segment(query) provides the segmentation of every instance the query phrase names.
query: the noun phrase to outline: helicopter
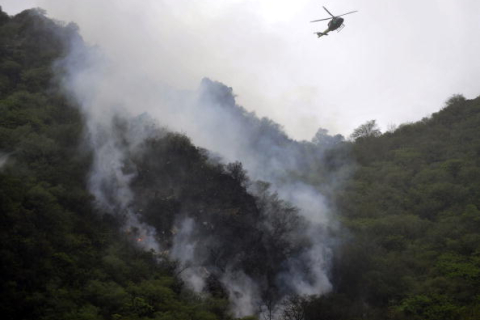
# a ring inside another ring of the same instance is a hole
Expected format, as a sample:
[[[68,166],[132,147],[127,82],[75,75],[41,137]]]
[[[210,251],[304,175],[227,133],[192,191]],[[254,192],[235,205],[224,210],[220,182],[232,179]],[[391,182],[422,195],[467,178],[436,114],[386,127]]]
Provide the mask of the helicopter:
[[[310,21],[313,22],[317,22],[321,21],[330,20],[328,23],[328,29],[323,32],[313,32],[319,37],[329,35],[327,34],[331,31],[337,30],[340,31],[344,26],[343,22],[344,20],[341,16],[357,12],[359,11],[353,11],[337,16],[335,16],[323,6],[324,10],[332,17],[328,18]]]

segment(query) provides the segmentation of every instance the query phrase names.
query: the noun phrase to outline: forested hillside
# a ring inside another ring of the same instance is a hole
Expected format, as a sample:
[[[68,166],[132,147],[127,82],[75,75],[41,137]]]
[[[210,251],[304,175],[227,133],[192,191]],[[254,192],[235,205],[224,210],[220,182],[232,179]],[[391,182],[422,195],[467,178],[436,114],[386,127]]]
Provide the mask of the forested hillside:
[[[134,118],[115,116],[108,134],[97,136],[104,142],[114,136],[112,150],[123,152],[118,170],[97,179],[99,192],[92,191],[92,176],[101,174],[96,146],[89,144],[86,115],[60,83],[65,71],[61,62],[69,52],[70,39],[78,36],[77,27],[48,20],[40,10],[27,10],[11,18],[0,10],[0,311],[4,319],[235,319],[250,313],[263,319],[390,319],[447,320],[480,319],[480,98],[469,100],[460,95],[453,96],[440,111],[418,122],[403,125],[382,135],[373,121],[358,127],[349,142],[320,128],[312,142],[299,142],[287,137],[279,125],[266,118],[260,119],[236,105],[231,88],[204,79],[202,105],[214,105],[215,114],[229,117],[243,135],[240,141],[250,165],[273,180],[273,184],[253,180],[241,162],[224,163],[208,150],[195,146],[187,136],[161,128],[145,114]],[[303,197],[304,189],[309,191],[306,204],[319,195],[340,223],[313,226],[295,205],[283,200],[289,191]],[[327,295],[298,295],[294,283],[314,282],[314,270],[327,268],[322,261],[330,262],[327,269],[332,287]],[[305,259],[320,239],[331,254],[323,260]],[[140,142],[130,137],[140,132],[149,131]],[[104,197],[109,206],[100,205],[99,195]]]
[[[380,134],[373,123],[367,123],[357,132],[362,132],[352,144],[357,166],[355,173],[337,199],[340,217],[345,228],[344,242],[336,257],[332,270],[335,290],[322,304],[334,314],[333,318],[340,319],[355,318],[364,313],[368,319],[478,319],[480,314],[480,98],[468,101],[460,95],[453,95],[442,110],[418,122],[402,125],[392,132]]]
[[[228,300],[220,298],[200,298],[189,291],[178,279],[174,263],[139,248],[132,237],[120,231],[121,217],[97,210],[86,185],[92,159],[91,151],[82,143],[83,120],[78,110],[63,94],[53,76],[52,62],[66,54],[66,40],[75,29],[72,25],[63,27],[43,17],[41,12],[30,10],[11,17],[0,11],[0,211],[1,216],[0,275],[1,314],[4,319],[204,319],[228,318]],[[162,139],[164,145],[175,144],[176,137]],[[179,138],[187,148],[190,144],[186,138]]]
[[[119,171],[110,171],[98,180],[100,192],[92,191],[92,168],[98,164],[98,150],[89,143],[85,114],[62,87],[63,69],[61,61],[68,54],[71,37],[78,37],[76,27],[48,20],[40,10],[29,10],[11,18],[3,13],[0,34],[2,38],[1,64],[2,88],[0,104],[1,197],[2,229],[2,295],[1,310],[8,319],[227,319],[247,314],[256,314],[265,308],[271,311],[289,292],[289,287],[278,278],[286,278],[290,261],[305,271],[298,276],[307,276],[312,270],[296,257],[311,249],[312,241],[302,232],[307,227],[295,208],[279,198],[265,182],[250,181],[240,162],[225,164],[209,157],[208,151],[194,146],[186,136],[169,132],[151,123],[147,115],[131,119],[115,117],[111,128],[116,147],[107,156],[115,157],[116,149],[125,152]],[[148,138],[139,142],[131,139],[135,132],[147,130]],[[123,198],[132,193],[131,203]],[[152,235],[147,239],[145,232],[152,230]],[[202,291],[200,296],[191,290]],[[99,136],[103,142],[109,137]]]

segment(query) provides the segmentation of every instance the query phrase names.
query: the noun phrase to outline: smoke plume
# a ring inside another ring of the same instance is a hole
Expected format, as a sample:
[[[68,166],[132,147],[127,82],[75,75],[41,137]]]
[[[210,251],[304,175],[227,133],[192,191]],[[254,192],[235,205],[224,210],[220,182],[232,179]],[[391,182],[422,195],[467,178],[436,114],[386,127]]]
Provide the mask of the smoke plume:
[[[314,165],[324,160],[324,149],[312,143],[293,141],[283,131],[281,126],[266,118],[259,119],[256,115],[237,105],[232,88],[206,78],[202,80],[198,90],[192,91],[176,88],[157,75],[141,72],[150,66],[136,59],[137,55],[128,56],[130,43],[124,43],[125,50],[120,57],[99,47],[86,46],[80,36],[70,39],[68,56],[58,62],[57,66],[64,74],[62,82],[67,92],[81,109],[86,119],[85,137],[95,157],[89,180],[89,187],[101,209],[124,217],[125,231],[137,239],[142,246],[159,252],[167,249],[158,240],[155,229],[139,219],[134,203],[136,197],[130,185],[138,170],[130,160],[132,154],[140,152],[139,147],[145,139],[160,134],[159,126],[185,134],[197,145],[208,150],[211,158],[226,163],[240,161],[252,181],[266,181],[271,187],[275,196],[296,207],[304,222],[301,229],[292,230],[287,237],[308,238],[309,245],[283,263],[282,272],[276,275],[277,286],[283,291],[280,295],[294,294],[307,295],[324,293],[331,289],[328,266],[333,243],[327,230],[335,226],[335,221],[327,200],[320,190],[335,190],[340,180],[333,175],[321,183],[309,182],[310,177],[315,176]],[[202,292],[211,271],[205,264],[203,251],[207,245],[214,245],[212,238],[201,242],[197,240],[204,235],[197,224],[186,212],[183,218],[177,217],[176,228],[169,254],[171,258],[179,261],[179,274],[192,289],[198,292]],[[262,304],[259,285],[245,272],[227,266],[219,278],[230,298],[235,316],[243,316],[258,312]],[[162,48],[156,56],[162,65],[168,65],[169,56]],[[271,215],[265,226],[266,230],[273,228],[276,211],[266,212]],[[259,195],[254,182],[249,187],[250,192]]]
[[[0,170],[2,170],[4,166],[7,162],[9,158],[10,154],[6,153],[4,153],[0,151]]]

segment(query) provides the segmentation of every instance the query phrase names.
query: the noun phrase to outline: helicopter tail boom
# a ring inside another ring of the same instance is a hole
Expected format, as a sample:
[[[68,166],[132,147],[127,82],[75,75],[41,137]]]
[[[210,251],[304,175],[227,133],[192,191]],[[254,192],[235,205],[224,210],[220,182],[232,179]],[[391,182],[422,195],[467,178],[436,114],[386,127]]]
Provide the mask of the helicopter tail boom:
[[[316,33],[318,37],[325,36],[329,35],[328,34],[328,30],[324,32],[315,32],[315,35]]]

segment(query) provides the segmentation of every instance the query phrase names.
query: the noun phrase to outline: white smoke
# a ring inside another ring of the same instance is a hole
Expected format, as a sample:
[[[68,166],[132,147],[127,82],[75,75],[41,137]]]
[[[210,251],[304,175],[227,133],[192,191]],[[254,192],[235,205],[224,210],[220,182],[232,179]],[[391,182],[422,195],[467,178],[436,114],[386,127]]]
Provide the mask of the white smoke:
[[[242,317],[254,314],[259,311],[259,296],[257,284],[253,282],[253,280],[241,271],[237,271],[227,270],[221,280],[227,289],[230,300],[232,304],[235,317]]]
[[[193,236],[195,225],[194,219],[186,218],[180,222],[179,229],[174,231],[174,243],[171,249],[170,256],[171,257],[180,263],[179,272],[181,277],[195,292],[200,293],[204,288],[207,275],[208,277],[208,272],[203,268],[202,259],[196,252],[196,248],[198,244]]]
[[[300,256],[294,257],[288,262],[288,271],[280,275],[280,279],[289,290],[296,294],[322,294],[331,290],[331,285],[327,275],[331,254],[331,244],[328,238],[327,227],[335,227],[334,218],[325,198],[313,185],[301,181],[295,176],[300,172],[305,172],[307,162],[302,157],[302,145],[275,131],[276,125],[269,122],[265,119],[259,121],[250,114],[244,112],[236,107],[233,93],[227,94],[231,89],[219,84],[213,83],[205,79],[200,94],[200,108],[194,112],[203,112],[203,118],[197,121],[198,129],[194,128],[191,132],[193,141],[226,157],[228,161],[241,161],[252,179],[267,181],[283,200],[290,202],[299,209],[299,213],[308,223],[307,229],[301,231],[303,236],[307,235],[312,242],[312,246]],[[315,155],[317,161],[321,161],[321,154]],[[309,270],[304,270],[307,264]]]
[[[89,188],[94,196],[99,207],[109,212],[122,217],[125,221],[125,231],[131,234],[142,247],[160,252],[160,247],[155,238],[155,229],[139,221],[137,214],[133,212],[132,205],[134,196],[130,188],[130,183],[135,174],[135,168],[126,168],[128,156],[148,134],[148,127],[143,122],[140,130],[135,127],[127,129],[131,133],[126,137],[122,136],[123,132],[117,129],[119,119],[117,115],[128,115],[125,106],[125,99],[115,90],[119,89],[114,81],[104,82],[107,78],[112,80],[119,75],[112,75],[113,67],[98,49],[85,47],[82,39],[75,37],[70,40],[70,51],[68,56],[57,63],[56,67],[62,69],[63,78],[62,83],[66,91],[80,108],[86,120],[85,137],[93,153],[93,163],[89,179]],[[128,139],[128,144],[121,140]]]
[[[208,80],[203,81],[200,90],[193,92],[171,86],[170,75],[165,75],[154,65],[157,60],[167,73],[176,72],[174,79],[181,79],[181,70],[173,70],[167,66],[171,58],[178,64],[179,57],[172,58],[168,48],[148,46],[132,49],[128,39],[119,39],[116,35],[115,44],[120,52],[98,48],[86,48],[80,39],[72,39],[70,54],[58,65],[68,71],[63,83],[68,92],[80,107],[86,118],[86,137],[94,153],[94,160],[89,182],[90,190],[95,196],[99,206],[108,211],[125,217],[127,232],[134,232],[142,246],[160,252],[162,245],[157,242],[154,229],[139,220],[132,208],[134,196],[129,184],[137,172],[129,162],[129,155],[136,152],[136,146],[152,133],[135,126],[127,128],[128,136],[123,136],[117,128],[120,119],[131,119],[146,112],[163,126],[187,134],[195,144],[221,155],[227,162],[238,161],[242,162],[251,179],[268,181],[280,197],[296,206],[309,225],[302,236],[308,235],[313,243],[307,250],[287,261],[285,271],[278,278],[284,288],[296,294],[321,294],[330,290],[331,285],[327,275],[331,251],[327,230],[333,219],[324,197],[315,186],[297,180],[296,172],[301,171],[305,161],[298,152],[302,149],[295,142],[279,131],[272,130],[276,125],[267,119],[258,120],[255,115],[237,107],[232,90]],[[175,236],[170,256],[180,262],[182,278],[198,293],[203,290],[208,272],[202,267],[203,257],[196,252],[202,244],[195,243],[195,223],[188,218],[179,222],[179,231]],[[232,301],[235,315],[241,316],[254,313],[261,303],[257,286],[246,274],[238,270],[228,270],[221,279]],[[112,5],[102,18],[111,17],[114,24],[118,21],[119,7]],[[156,59],[140,60],[139,50],[145,50],[148,57],[155,55]],[[136,28],[148,34],[151,30],[142,30],[142,21],[136,21]],[[184,52],[186,62],[193,58],[192,53]],[[132,42],[139,47],[141,38]],[[148,71],[150,66],[159,73]]]
[[[6,164],[9,159],[10,154],[8,153],[4,153],[0,151],[0,170],[2,170],[5,164]]]
[[[179,262],[178,273],[179,275],[191,289],[198,293],[202,293],[206,285],[207,279],[211,273],[205,268],[206,260],[206,255],[204,255],[204,250],[199,249],[199,247],[206,247],[205,239],[198,240],[199,238],[196,229],[195,221],[191,218],[184,218],[179,220],[178,229],[173,230],[174,236],[170,257]],[[247,275],[243,271],[227,268],[219,280],[224,286],[232,304],[232,311],[236,317],[242,317],[254,314],[258,311],[260,304],[260,297],[257,284]]]

